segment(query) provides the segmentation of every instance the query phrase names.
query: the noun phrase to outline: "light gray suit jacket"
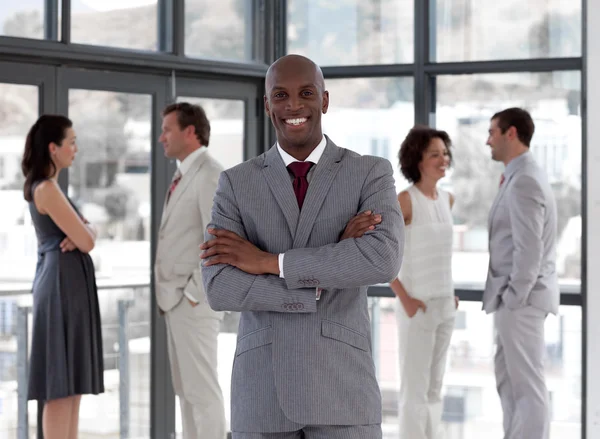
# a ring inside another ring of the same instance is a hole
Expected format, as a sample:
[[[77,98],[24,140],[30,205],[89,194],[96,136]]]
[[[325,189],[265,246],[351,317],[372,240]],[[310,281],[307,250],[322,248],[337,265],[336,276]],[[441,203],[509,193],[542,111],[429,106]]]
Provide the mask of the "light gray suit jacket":
[[[232,432],[276,432],[297,430],[305,425],[348,425],[377,424],[381,422],[381,399],[373,362],[366,286],[392,280],[399,272],[404,239],[403,221],[396,195],[391,164],[385,159],[360,155],[337,146],[328,139],[325,152],[315,167],[301,213],[298,207],[288,172],[275,145],[264,154],[222,173],[215,198],[211,226],[236,232],[267,252],[284,254],[283,279],[275,275],[250,275],[231,266],[219,265],[202,268],[209,303],[214,310],[242,311],[232,377]],[[349,220],[358,212],[371,210],[382,215],[382,223],[359,239],[338,241]],[[316,286],[324,289],[319,302],[315,298]]]
[[[488,274],[483,299],[483,308],[488,313],[495,311],[502,302],[510,310],[530,305],[550,313],[557,313],[559,301],[558,279],[555,267],[556,254],[557,212],[555,199],[545,173],[536,163],[529,151],[509,162],[504,174],[505,179],[499,190],[489,215],[489,248],[490,258]]]
[[[184,297],[184,290],[194,297],[209,317],[221,317],[221,314],[216,314],[208,305],[205,294],[199,258],[199,245],[204,242],[204,232],[210,220],[213,200],[222,166],[205,151],[195,159],[191,166],[183,176],[170,198],[169,202],[164,205],[161,223],[158,235],[158,242],[155,263],[155,286],[157,302],[160,309],[167,312],[177,305]]]

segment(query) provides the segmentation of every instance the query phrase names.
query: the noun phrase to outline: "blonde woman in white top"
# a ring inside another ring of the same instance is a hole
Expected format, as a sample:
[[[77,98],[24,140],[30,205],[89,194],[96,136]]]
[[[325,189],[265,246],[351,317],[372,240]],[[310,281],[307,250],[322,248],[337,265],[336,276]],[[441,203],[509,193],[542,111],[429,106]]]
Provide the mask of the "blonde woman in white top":
[[[399,338],[400,372],[399,415],[400,439],[440,439],[442,407],[441,391],[447,354],[453,329],[458,298],[454,296],[451,266],[453,225],[451,209],[455,199],[451,194],[437,187],[438,181],[444,177],[451,162],[451,142],[448,133],[424,127],[416,127],[411,130],[402,144],[399,154],[401,173],[413,184],[397,196],[405,221],[405,243],[403,264],[399,275],[390,285],[399,299],[397,314]]]

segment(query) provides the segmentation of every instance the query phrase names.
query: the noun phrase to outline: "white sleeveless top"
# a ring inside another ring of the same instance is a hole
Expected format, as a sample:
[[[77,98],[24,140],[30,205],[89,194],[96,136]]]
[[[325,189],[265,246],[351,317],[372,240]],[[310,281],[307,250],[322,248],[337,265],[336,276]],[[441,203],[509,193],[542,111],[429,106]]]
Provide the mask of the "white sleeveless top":
[[[428,199],[416,186],[412,185],[407,189],[410,196],[412,207],[412,221],[405,229],[405,238],[404,255],[399,278],[409,295],[422,301],[437,298],[453,297],[452,264],[453,221],[450,205],[450,194],[442,189],[437,189],[438,195],[436,200]]]

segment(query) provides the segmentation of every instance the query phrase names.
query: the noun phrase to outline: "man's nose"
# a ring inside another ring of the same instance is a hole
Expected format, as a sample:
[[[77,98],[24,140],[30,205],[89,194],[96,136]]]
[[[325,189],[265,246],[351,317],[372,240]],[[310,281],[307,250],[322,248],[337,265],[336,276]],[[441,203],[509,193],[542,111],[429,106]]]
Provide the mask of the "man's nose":
[[[288,101],[286,110],[291,111],[297,111],[303,108],[303,104],[300,99],[291,97]]]

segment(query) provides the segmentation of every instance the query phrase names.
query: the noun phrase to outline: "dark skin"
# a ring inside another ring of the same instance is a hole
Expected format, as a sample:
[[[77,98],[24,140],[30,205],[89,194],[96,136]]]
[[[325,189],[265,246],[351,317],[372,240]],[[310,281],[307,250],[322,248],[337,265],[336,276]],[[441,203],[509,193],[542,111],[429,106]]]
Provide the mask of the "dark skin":
[[[264,98],[265,110],[271,120],[276,132],[278,142],[282,149],[299,161],[304,161],[323,139],[321,116],[328,111],[329,95],[325,89],[323,76],[319,67],[307,58],[297,55],[289,55],[281,58],[271,65],[267,73],[265,84],[266,94]],[[209,228],[207,232],[215,237],[199,246],[203,251],[200,256],[206,266],[221,264],[228,264],[250,274],[268,274],[279,275],[280,271],[277,254],[273,254],[263,251],[233,232]],[[349,238],[358,238],[381,222],[381,216],[368,211],[360,213],[351,219],[340,237],[340,241]]]

